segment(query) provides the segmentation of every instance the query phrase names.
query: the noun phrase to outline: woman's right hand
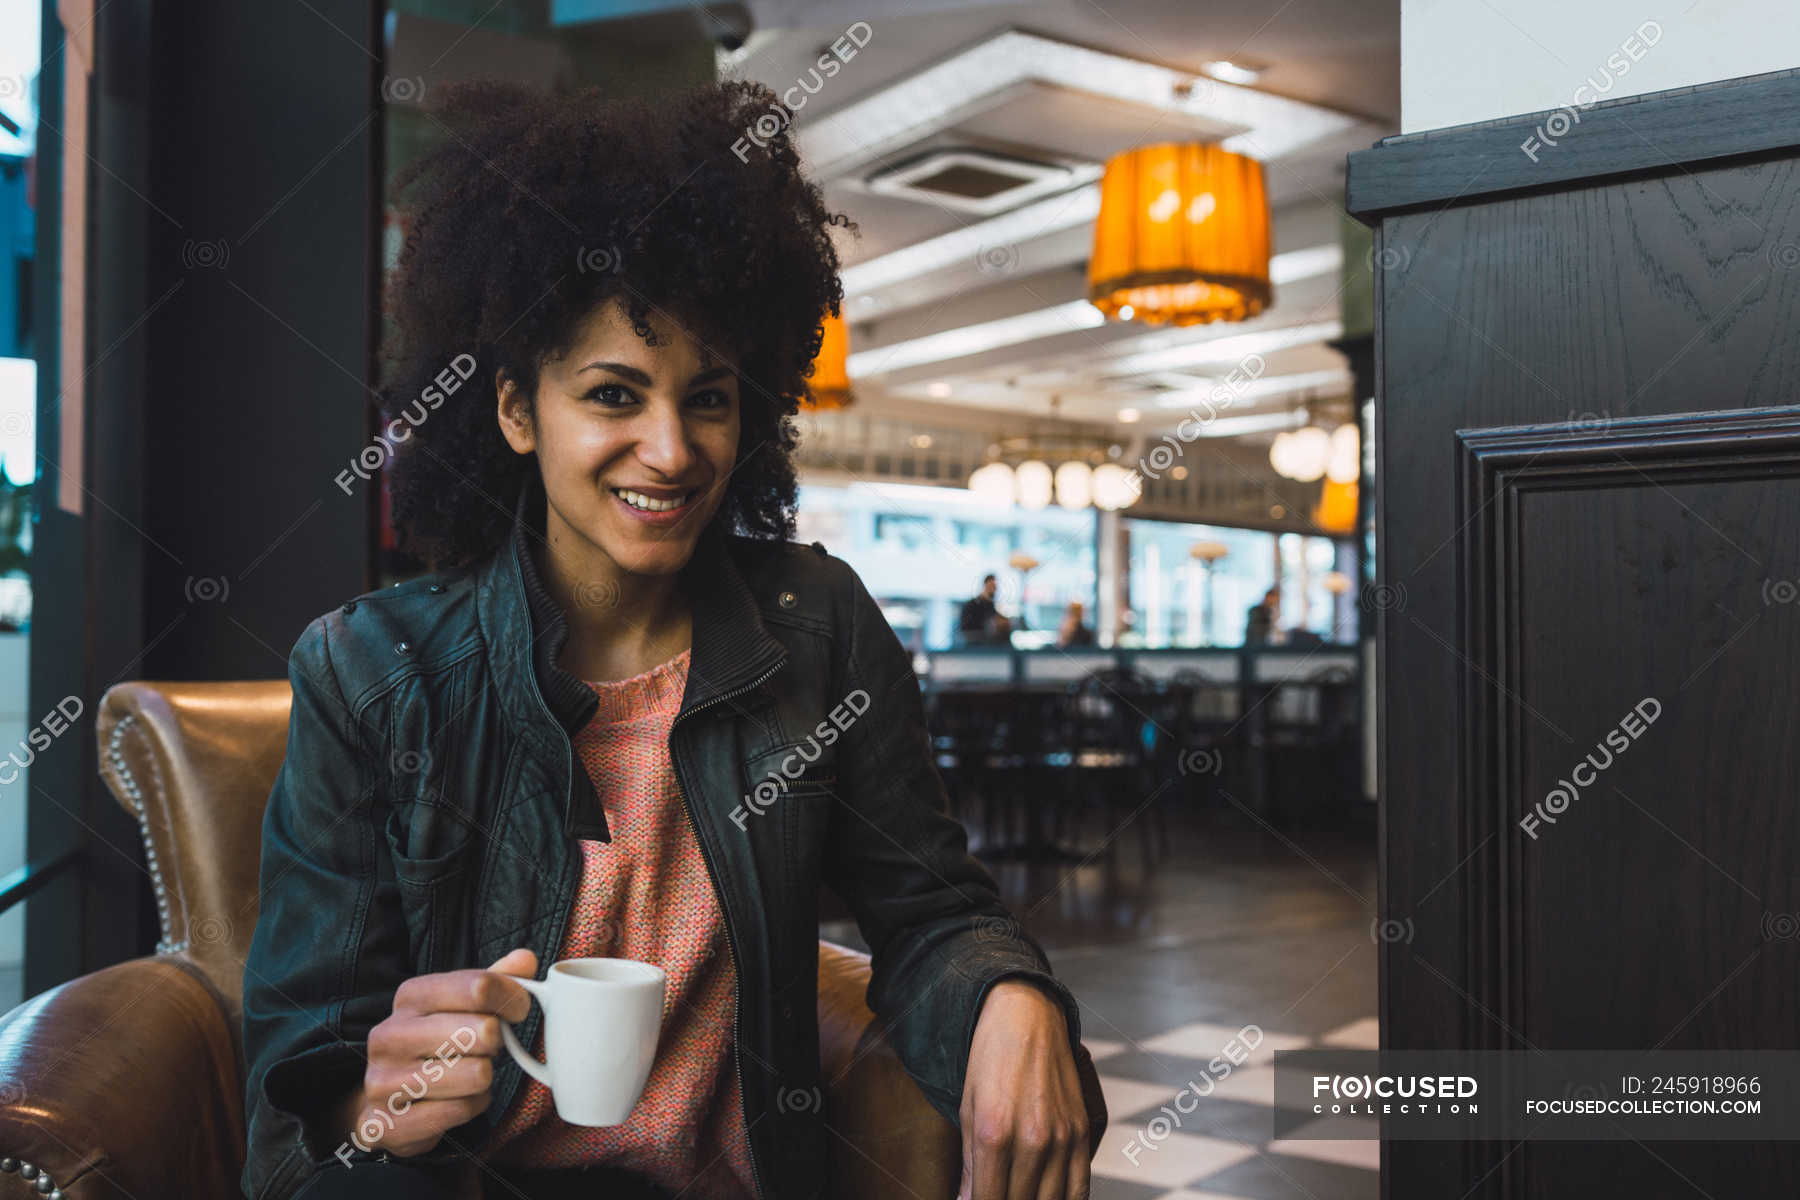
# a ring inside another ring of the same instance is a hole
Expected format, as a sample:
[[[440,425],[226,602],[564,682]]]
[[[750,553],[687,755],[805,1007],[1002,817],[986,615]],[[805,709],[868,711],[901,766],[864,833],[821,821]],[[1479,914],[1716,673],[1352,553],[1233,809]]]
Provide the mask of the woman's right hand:
[[[515,1023],[529,1014],[530,997],[523,987],[505,982],[499,975],[535,977],[538,959],[530,949],[514,949],[485,970],[471,968],[416,976],[404,981],[396,990],[390,1015],[372,1029],[367,1041],[368,1059],[362,1087],[344,1102],[337,1124],[362,1147],[404,1157],[425,1153],[437,1145],[444,1133],[485,1111],[490,1104],[495,1055],[504,1051],[500,1021]]]

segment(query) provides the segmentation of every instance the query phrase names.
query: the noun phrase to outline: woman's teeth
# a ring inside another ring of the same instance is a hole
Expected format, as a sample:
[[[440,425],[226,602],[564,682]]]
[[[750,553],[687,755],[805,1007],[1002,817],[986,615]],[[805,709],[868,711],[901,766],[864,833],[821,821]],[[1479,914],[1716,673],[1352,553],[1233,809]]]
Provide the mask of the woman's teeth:
[[[683,506],[690,500],[693,493],[684,493],[680,498],[664,500],[655,499],[629,489],[614,488],[613,491],[630,505],[641,510],[653,512],[669,511]]]

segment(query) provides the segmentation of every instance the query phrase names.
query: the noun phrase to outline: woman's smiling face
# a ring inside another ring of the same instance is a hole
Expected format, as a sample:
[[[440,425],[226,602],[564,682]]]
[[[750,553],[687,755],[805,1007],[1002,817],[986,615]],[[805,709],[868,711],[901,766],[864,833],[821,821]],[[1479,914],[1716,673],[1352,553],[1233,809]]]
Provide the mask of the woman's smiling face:
[[[533,413],[527,413],[517,386],[500,385],[499,413],[502,430],[517,453],[536,452],[553,524],[557,521],[592,544],[623,571],[657,576],[678,571],[690,560],[698,538],[723,502],[736,458],[740,431],[739,387],[734,364],[714,356],[684,330],[653,311],[649,319],[659,344],[651,346],[636,334],[616,297],[595,308],[579,325],[569,354],[541,368]]]

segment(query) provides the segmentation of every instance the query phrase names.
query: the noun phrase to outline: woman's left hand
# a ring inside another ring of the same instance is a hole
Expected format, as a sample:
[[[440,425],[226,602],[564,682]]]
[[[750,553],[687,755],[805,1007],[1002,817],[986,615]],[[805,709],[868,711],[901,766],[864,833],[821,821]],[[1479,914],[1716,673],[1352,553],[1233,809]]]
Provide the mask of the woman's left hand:
[[[958,1200],[1087,1200],[1090,1182],[1087,1112],[1071,1050],[1067,1021],[1061,1006],[1042,989],[1024,980],[1003,980],[990,988],[983,1003],[971,1044],[960,1111],[963,1155]]]

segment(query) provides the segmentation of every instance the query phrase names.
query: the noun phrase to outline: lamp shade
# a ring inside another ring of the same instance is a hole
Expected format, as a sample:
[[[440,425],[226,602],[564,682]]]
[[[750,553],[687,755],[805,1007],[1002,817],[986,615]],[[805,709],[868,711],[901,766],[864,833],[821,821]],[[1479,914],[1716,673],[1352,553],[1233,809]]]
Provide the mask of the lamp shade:
[[[968,490],[987,502],[1010,505],[1014,502],[1014,473],[1011,467],[1003,462],[992,462],[978,468],[972,473],[968,482]]]
[[[1115,511],[1129,507],[1140,498],[1141,480],[1136,473],[1109,461],[1094,468],[1092,482],[1093,504],[1103,511]]]
[[[1152,324],[1186,325],[1247,319],[1261,313],[1271,301],[1269,216],[1261,163],[1208,143],[1160,143],[1137,148],[1112,157],[1106,165],[1088,277],[1088,299],[1110,319],[1128,307],[1130,319]]]
[[[849,406],[853,399],[847,370],[848,344],[847,324],[841,315],[827,315],[822,324],[823,334],[820,350],[813,363],[813,372],[809,382],[809,394],[802,406],[817,409],[837,409]]]
[[[1092,471],[1088,464],[1079,460],[1070,460],[1059,463],[1054,472],[1054,493],[1057,504],[1065,509],[1076,510],[1087,508],[1092,502]]]
[[[1359,427],[1353,424],[1345,423],[1331,433],[1331,450],[1325,474],[1334,482],[1345,483],[1360,480],[1362,458]]]
[[[1323,483],[1320,500],[1314,511],[1314,522],[1321,530],[1338,533],[1352,533],[1356,527],[1359,486],[1357,482],[1339,483],[1327,477]]]
[[[1272,448],[1272,463],[1278,472],[1302,482],[1314,482],[1324,475],[1332,453],[1331,437],[1323,429],[1309,425],[1277,439],[1283,448],[1278,452]]]
[[[1053,471],[1047,463],[1037,460],[1030,460],[1020,464],[1014,471],[1015,500],[1023,507],[1035,510],[1047,507],[1051,502],[1053,494]]]

